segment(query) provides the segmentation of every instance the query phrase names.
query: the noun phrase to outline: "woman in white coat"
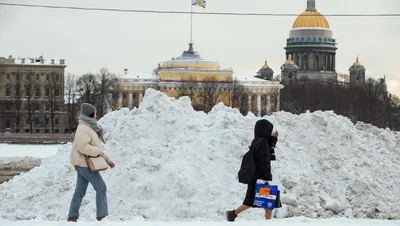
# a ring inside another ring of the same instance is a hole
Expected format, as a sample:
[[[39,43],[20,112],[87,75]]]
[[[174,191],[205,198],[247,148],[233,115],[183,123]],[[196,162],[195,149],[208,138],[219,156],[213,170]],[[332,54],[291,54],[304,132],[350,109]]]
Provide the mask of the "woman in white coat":
[[[115,167],[114,162],[110,160],[109,156],[100,149],[100,139],[104,141],[102,137],[102,131],[96,120],[96,108],[92,105],[84,102],[81,106],[81,114],[79,117],[79,124],[76,131],[72,149],[70,156],[70,161],[77,172],[77,181],[75,191],[71,201],[68,217],[68,221],[76,222],[79,217],[79,211],[83,197],[84,197],[89,183],[93,186],[96,192],[96,203],[97,215],[96,219],[100,221],[106,216],[108,215],[108,210],[107,197],[106,193],[107,189],[105,184],[99,172],[91,172],[88,167],[86,162],[85,155],[94,157],[99,156],[103,157],[111,168]]]

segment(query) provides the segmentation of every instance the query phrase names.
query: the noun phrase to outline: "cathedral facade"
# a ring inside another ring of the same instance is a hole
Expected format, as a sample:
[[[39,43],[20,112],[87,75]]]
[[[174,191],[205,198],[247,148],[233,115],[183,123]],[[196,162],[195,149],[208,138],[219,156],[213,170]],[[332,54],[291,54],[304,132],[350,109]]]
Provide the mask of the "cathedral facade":
[[[138,106],[142,100],[146,89],[151,88],[159,90],[171,97],[178,98],[182,96],[189,96],[195,109],[209,111],[215,104],[222,103],[227,106],[235,107],[249,111],[258,116],[268,115],[280,109],[280,91],[284,86],[278,81],[272,80],[273,72],[271,68],[266,63],[259,72],[260,77],[252,75],[241,75],[235,74],[232,68],[221,68],[218,61],[204,59],[198,52],[194,51],[193,44],[189,42],[189,49],[183,52],[180,56],[174,57],[170,60],[163,61],[150,73],[130,73],[126,68],[124,74],[119,80],[120,96],[116,109],[127,107],[131,109]]]

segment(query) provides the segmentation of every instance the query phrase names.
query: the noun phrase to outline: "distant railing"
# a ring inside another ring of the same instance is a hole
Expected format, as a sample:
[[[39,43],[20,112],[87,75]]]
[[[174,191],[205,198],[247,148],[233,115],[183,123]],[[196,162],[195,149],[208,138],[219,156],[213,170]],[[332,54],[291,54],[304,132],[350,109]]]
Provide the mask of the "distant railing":
[[[27,133],[0,133],[0,142],[5,143],[63,143],[72,142],[74,138],[74,134],[39,134],[35,133],[31,134]]]

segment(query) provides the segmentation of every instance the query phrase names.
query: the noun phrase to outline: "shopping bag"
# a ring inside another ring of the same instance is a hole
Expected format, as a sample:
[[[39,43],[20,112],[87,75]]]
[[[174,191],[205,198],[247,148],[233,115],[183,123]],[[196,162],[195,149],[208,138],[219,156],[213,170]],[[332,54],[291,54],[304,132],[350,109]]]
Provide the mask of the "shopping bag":
[[[272,210],[273,210],[275,206],[275,202],[277,198],[278,192],[278,185],[273,185],[265,184],[265,182],[257,182],[256,185],[255,197],[253,205],[256,207]]]

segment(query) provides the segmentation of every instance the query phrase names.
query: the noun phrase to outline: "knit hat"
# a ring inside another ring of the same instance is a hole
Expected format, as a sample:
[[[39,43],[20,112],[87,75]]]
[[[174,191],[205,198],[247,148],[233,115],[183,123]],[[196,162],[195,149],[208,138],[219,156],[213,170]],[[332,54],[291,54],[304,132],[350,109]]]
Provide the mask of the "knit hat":
[[[97,109],[92,105],[88,103],[82,103],[81,106],[81,114],[88,116],[89,116],[94,113],[96,113]]]

